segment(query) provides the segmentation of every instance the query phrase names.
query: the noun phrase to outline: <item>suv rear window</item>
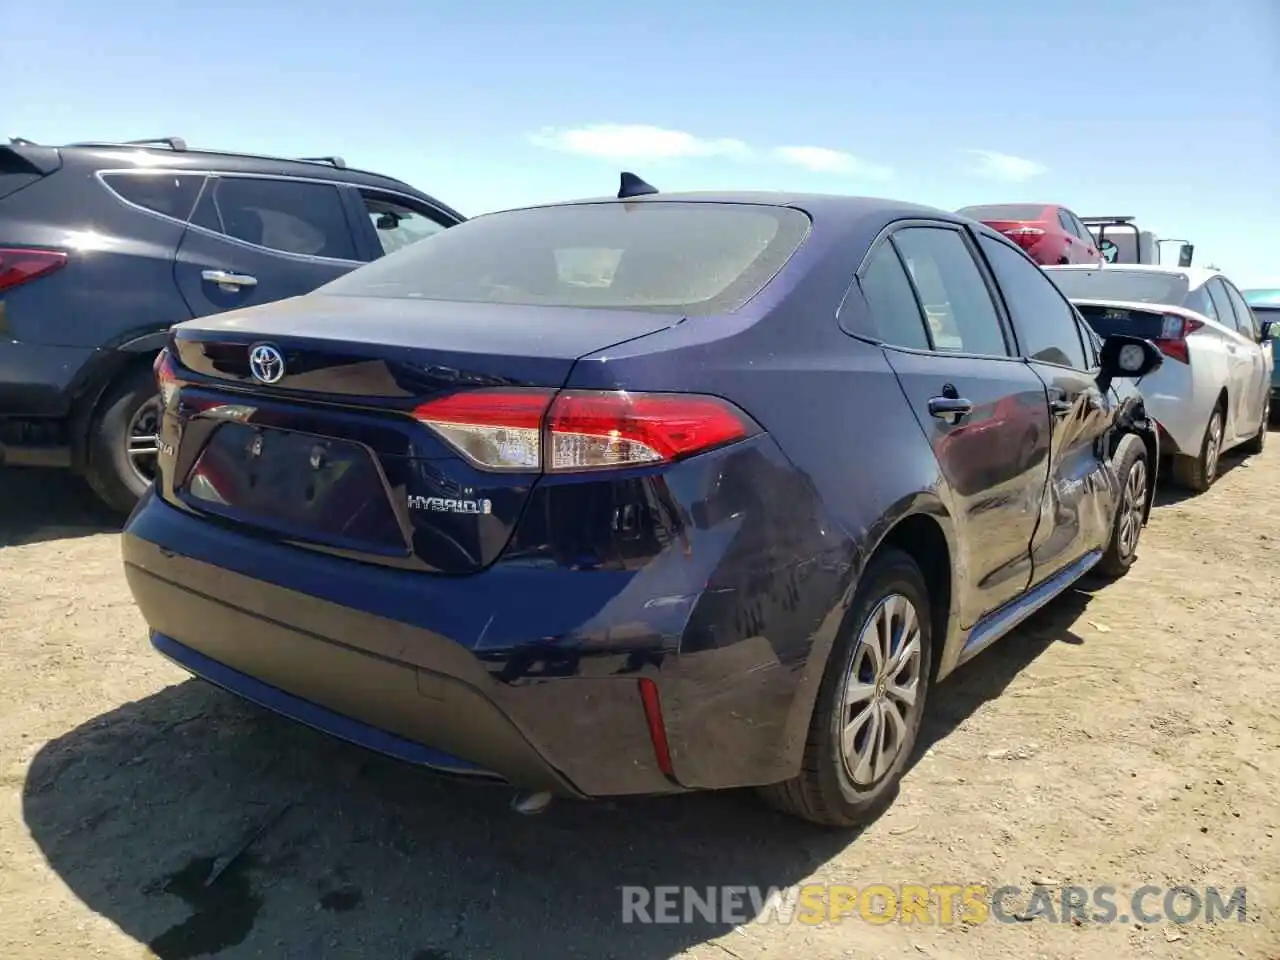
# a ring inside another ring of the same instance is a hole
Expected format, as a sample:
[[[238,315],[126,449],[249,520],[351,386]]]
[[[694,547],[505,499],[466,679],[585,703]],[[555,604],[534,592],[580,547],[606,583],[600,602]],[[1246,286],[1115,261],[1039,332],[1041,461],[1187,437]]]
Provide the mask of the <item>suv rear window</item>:
[[[958,215],[981,221],[1039,221],[1047,208],[1041,205],[1023,204],[995,204],[966,207],[957,211]]]
[[[806,214],[791,208],[749,204],[642,201],[581,203],[508,211],[476,217],[366,265],[320,288],[323,294],[614,309],[703,315],[736,310],[761,290],[804,242],[811,224]]]

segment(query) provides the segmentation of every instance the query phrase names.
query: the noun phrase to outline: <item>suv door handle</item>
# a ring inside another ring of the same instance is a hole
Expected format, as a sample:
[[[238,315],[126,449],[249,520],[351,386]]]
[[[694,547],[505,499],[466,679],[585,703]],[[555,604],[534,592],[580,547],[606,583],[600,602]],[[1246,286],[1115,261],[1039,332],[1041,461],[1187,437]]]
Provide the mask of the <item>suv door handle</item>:
[[[238,288],[256,286],[258,281],[255,277],[248,275],[231,273],[220,269],[211,269],[202,271],[202,278],[206,281],[216,283],[222,286]]]
[[[928,402],[928,409],[931,416],[945,421],[954,425],[973,411],[973,403],[967,399],[944,396],[931,398]]]

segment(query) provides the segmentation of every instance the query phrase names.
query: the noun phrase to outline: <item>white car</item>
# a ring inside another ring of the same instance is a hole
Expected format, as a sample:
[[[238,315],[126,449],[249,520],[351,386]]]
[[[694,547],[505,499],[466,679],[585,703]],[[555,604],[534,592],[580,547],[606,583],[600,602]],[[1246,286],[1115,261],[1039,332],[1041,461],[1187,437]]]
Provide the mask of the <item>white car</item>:
[[[1101,266],[1048,266],[1045,271],[1101,337],[1121,332],[1151,340],[1167,357],[1162,366],[1140,382],[1147,410],[1161,428],[1162,448],[1172,452],[1173,479],[1183,486],[1202,492],[1214,482],[1221,453],[1244,444],[1250,452],[1262,452],[1268,427],[1271,379],[1274,361],[1269,340],[1271,323],[1260,323],[1234,284],[1220,272],[1207,268],[1126,264]]]

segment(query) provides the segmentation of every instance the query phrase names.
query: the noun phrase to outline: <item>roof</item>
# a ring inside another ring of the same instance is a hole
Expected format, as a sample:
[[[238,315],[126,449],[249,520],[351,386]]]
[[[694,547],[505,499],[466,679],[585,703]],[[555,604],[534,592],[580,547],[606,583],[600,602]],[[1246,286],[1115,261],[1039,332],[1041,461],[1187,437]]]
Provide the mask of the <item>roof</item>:
[[[522,209],[530,209],[600,203],[657,203],[674,202],[720,204],[748,204],[796,208],[817,217],[853,220],[881,216],[888,220],[909,218],[913,216],[959,223],[970,223],[964,218],[945,210],[886,198],[798,192],[770,191],[692,191],[658,193],[619,199],[615,196],[591,197],[529,205]]]
[[[1053,265],[1042,267],[1045,271],[1064,272],[1080,272],[1085,271],[1134,272],[1169,275],[1181,275],[1187,278],[1191,287],[1199,287],[1215,276],[1222,275],[1221,271],[1203,267],[1179,267],[1175,265],[1118,263],[1103,267],[1087,264]]]
[[[1241,291],[1246,300],[1251,306],[1270,307],[1280,308],[1280,288],[1255,288]]]

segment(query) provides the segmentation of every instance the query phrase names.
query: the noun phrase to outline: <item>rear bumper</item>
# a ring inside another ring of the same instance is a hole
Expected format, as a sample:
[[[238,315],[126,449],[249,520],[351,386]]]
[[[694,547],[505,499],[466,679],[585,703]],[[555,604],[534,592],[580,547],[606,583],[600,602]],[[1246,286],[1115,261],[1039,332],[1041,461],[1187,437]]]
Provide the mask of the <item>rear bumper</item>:
[[[188,671],[253,702],[345,740],[443,772],[503,780],[517,787],[574,796],[673,792],[679,788],[659,771],[635,677],[574,677],[505,685],[491,676],[479,657],[446,636],[343,606],[174,553],[129,531],[121,543],[129,589],[152,630],[152,645]],[[148,495],[149,509],[177,513]]]

